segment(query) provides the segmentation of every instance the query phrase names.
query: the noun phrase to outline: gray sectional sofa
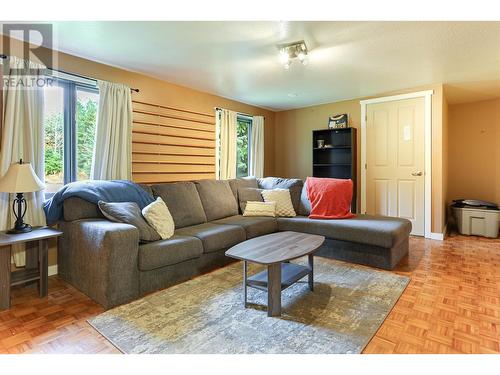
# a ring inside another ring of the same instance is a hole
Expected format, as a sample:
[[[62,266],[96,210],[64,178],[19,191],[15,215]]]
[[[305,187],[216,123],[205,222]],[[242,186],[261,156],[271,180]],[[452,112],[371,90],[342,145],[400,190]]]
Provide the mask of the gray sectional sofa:
[[[79,198],[70,198],[64,201],[64,221],[59,224],[63,234],[58,251],[58,272],[61,277],[106,308],[128,302],[145,294],[186,280],[235,261],[223,255],[227,249],[244,240],[278,231],[290,230],[324,235],[327,239],[317,253],[320,255],[391,270],[407,254],[411,223],[405,219],[375,217],[360,215],[353,219],[341,220],[313,220],[308,218],[309,205],[302,180],[269,177],[261,179],[248,178],[225,181],[203,180],[191,182],[168,183],[142,187],[154,196],[160,196],[166,203],[174,219],[176,230],[172,239],[140,244],[137,228],[131,225],[111,222],[103,218],[97,206]],[[289,188],[297,216],[292,218],[242,217],[239,203],[244,204],[244,195],[255,194],[256,189],[268,189]]]

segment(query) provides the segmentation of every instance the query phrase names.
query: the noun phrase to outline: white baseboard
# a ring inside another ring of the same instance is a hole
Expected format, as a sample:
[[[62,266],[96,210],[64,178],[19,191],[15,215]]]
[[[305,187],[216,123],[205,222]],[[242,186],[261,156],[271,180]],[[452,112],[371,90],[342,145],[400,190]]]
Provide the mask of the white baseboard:
[[[48,276],[50,276],[57,275],[58,271],[58,265],[56,264],[54,265],[52,265],[48,267]]]
[[[425,238],[442,241],[445,239],[447,232],[447,223],[445,223],[442,233],[431,232],[429,236]]]
[[[431,232],[429,236],[427,237],[428,239],[437,240],[443,241],[444,239],[444,233],[439,233]]]

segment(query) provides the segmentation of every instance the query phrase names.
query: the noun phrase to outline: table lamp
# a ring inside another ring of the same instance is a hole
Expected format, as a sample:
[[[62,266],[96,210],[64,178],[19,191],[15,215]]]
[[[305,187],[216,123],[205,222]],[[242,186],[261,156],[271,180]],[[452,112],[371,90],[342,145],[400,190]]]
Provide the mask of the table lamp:
[[[16,220],[14,228],[6,233],[13,234],[26,233],[32,231],[31,225],[24,223],[23,219],[27,209],[27,203],[23,196],[23,193],[34,192],[39,191],[45,188],[45,186],[36,175],[30,163],[23,163],[22,159],[17,163],[11,164],[7,172],[0,180],[0,192],[12,193],[16,193],[16,197],[13,202],[13,210]]]

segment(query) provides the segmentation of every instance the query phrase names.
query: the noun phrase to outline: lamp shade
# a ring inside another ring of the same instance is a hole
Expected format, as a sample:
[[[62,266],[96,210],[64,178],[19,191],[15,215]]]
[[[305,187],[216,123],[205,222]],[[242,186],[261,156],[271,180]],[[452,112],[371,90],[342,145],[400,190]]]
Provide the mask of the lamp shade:
[[[39,191],[45,188],[45,186],[36,175],[30,163],[22,163],[22,161],[19,163],[11,164],[7,172],[0,180],[0,192],[15,193],[23,193]]]

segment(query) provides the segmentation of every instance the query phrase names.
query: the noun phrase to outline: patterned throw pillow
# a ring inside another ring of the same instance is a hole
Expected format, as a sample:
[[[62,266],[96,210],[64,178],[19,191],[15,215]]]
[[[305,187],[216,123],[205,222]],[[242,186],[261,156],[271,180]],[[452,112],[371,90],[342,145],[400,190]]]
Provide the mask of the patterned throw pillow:
[[[262,216],[275,217],[276,206],[276,202],[266,202],[252,201],[247,201],[243,215],[244,216]]]
[[[173,236],[175,228],[175,226],[173,218],[162,198],[158,197],[154,202],[143,208],[142,214],[151,227],[155,229],[161,237],[163,239],[167,239]]]
[[[275,189],[271,190],[263,190],[261,193],[265,202],[276,202],[276,216],[281,217],[295,217],[296,215],[291,199],[290,191],[287,189]]]

